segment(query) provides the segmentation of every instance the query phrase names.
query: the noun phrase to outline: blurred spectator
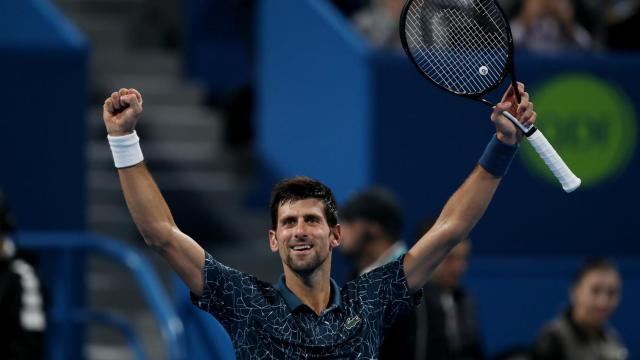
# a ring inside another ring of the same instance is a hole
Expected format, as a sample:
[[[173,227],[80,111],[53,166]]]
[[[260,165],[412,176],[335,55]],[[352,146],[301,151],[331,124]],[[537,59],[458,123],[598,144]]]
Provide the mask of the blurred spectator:
[[[353,263],[356,269],[353,278],[396,259],[408,250],[406,244],[400,239],[404,225],[402,209],[393,194],[384,188],[371,188],[357,194],[348,200],[340,210],[343,238],[340,248],[341,254]]]
[[[424,287],[423,305],[418,307],[415,312],[399,319],[386,333],[379,355],[381,359],[429,359],[438,360],[477,359],[483,358],[482,349],[475,313],[475,308],[468,293],[458,284],[466,269],[466,260],[470,250],[470,242],[466,240],[454,248],[434,272],[433,279]],[[374,187],[357,194],[348,200],[340,210],[343,233],[341,253],[355,265],[356,273],[353,277],[367,272],[397,258],[407,251],[406,244],[401,239],[403,224],[402,210],[397,200],[389,191]],[[423,232],[428,231],[433,222],[430,222]]]
[[[333,0],[331,1],[336,8],[346,16],[351,17],[355,13],[364,7],[369,3],[369,0]]]
[[[566,51],[584,51],[592,49],[592,39],[588,32],[575,21],[573,7],[569,0],[524,0],[520,11],[511,24],[515,47],[532,52],[550,54]]]
[[[42,298],[39,286],[39,281],[32,267],[26,262],[15,256],[15,247],[9,235],[14,229],[14,222],[11,214],[4,204],[4,197],[0,191],[0,358],[5,360],[40,359],[43,354],[43,335],[46,324]]]
[[[401,48],[401,43],[398,30],[398,25],[402,9],[404,4],[404,0],[371,0],[367,6],[363,7],[353,15],[353,21],[357,29],[362,32],[367,39],[375,46],[382,48]]]
[[[606,16],[608,26],[607,37],[607,44],[610,49],[625,50],[640,50],[640,38],[636,35],[640,30],[640,0],[609,0],[610,5],[607,9]]]
[[[615,265],[603,259],[593,259],[585,263],[580,270],[570,289],[570,295],[571,305],[547,325],[539,336],[533,350],[533,359],[540,360],[562,359],[567,360],[625,360],[628,356],[628,352],[621,342],[614,329],[607,326],[608,319],[617,306],[620,298],[621,286],[621,280]]]
[[[426,359],[445,360],[480,359],[484,358],[483,350],[475,304],[471,295],[461,284],[461,280],[467,269],[467,260],[471,250],[471,240],[466,239],[451,250],[434,272],[432,280],[428,282],[424,288],[424,305],[426,309],[427,340]]]

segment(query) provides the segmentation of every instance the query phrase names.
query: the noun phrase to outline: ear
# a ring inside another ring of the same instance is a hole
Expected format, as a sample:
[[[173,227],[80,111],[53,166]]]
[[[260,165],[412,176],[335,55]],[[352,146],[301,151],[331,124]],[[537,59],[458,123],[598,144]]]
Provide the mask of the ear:
[[[269,244],[270,248],[272,252],[278,252],[278,241],[276,236],[276,232],[273,230],[269,230],[268,234]]]
[[[342,241],[341,226],[340,224],[336,224],[332,229],[330,229],[331,232],[329,237],[330,241],[330,247],[333,248],[338,247]]]

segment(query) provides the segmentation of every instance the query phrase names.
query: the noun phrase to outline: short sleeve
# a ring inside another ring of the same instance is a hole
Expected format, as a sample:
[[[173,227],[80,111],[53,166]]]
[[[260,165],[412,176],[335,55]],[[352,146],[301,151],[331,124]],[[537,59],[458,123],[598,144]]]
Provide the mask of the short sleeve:
[[[191,302],[199,308],[212,314],[218,319],[225,328],[229,329],[232,323],[238,320],[251,307],[249,303],[256,294],[258,289],[257,278],[224,265],[216,260],[207,252],[205,252],[205,262],[203,270],[203,291],[202,296],[198,297],[191,293]]]
[[[375,309],[382,320],[382,325],[385,329],[391,326],[399,316],[413,311],[420,302],[422,295],[422,290],[412,293],[409,288],[406,278],[403,265],[404,255],[396,260],[375,269],[367,273],[356,279],[357,287],[363,289],[362,293],[366,295],[368,299],[366,299],[369,304],[375,304]]]

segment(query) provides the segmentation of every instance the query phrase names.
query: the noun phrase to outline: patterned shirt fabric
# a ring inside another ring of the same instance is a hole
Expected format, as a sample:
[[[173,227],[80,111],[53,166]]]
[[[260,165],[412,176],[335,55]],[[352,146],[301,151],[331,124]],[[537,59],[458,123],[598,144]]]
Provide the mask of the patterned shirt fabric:
[[[378,359],[378,349],[385,332],[398,316],[413,310],[420,300],[421,292],[410,294],[403,268],[403,257],[346,283],[341,289],[331,280],[331,303],[319,316],[298,299],[286,286],[284,277],[274,286],[249,275],[221,264],[206,252],[203,293],[200,299],[192,295],[192,302],[201,309],[210,313],[220,322],[230,335],[238,359]]]

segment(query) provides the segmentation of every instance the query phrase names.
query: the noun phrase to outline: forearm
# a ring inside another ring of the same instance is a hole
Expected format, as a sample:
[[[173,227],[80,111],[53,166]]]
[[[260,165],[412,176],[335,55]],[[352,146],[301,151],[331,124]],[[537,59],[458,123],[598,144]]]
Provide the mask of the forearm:
[[[170,232],[175,231],[175,224],[171,214],[170,210],[151,175],[143,162],[134,166],[118,169],[121,186],[128,208],[135,224],[149,246],[156,248],[163,248],[170,237]]]
[[[447,202],[436,222],[430,230],[420,238],[416,244],[412,247],[405,257],[404,262],[405,271],[410,288],[416,290],[422,287],[434,269],[455,245],[467,237],[472,229],[482,216],[487,208],[500,182],[500,178],[489,173],[480,166],[476,167],[462,185]]]

